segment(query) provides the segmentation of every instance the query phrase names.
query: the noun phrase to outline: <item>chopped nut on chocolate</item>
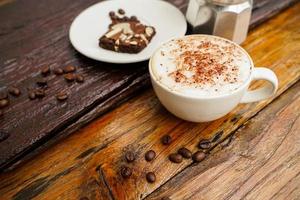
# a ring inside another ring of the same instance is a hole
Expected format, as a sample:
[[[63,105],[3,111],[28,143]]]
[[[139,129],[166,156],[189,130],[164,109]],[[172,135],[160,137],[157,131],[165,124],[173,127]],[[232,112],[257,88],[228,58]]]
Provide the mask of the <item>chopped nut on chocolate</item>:
[[[131,16],[130,18],[124,15],[125,11],[119,8],[118,13],[112,11],[108,14],[113,22],[109,25],[109,29],[99,40],[99,46],[106,49],[118,52],[129,53],[137,53],[143,50],[149,43],[156,33],[154,27],[144,25],[140,23],[136,16]]]

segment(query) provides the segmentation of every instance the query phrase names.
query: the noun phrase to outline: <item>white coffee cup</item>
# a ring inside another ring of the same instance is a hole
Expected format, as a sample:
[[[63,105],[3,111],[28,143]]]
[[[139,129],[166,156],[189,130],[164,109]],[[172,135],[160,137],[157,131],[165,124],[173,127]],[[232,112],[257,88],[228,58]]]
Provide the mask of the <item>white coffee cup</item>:
[[[222,117],[231,111],[240,103],[249,103],[263,100],[270,97],[276,93],[278,86],[278,79],[274,72],[269,69],[261,67],[254,67],[252,59],[244,49],[237,44],[224,38],[208,35],[200,35],[198,36],[213,37],[228,41],[242,50],[249,58],[251,66],[251,69],[249,77],[240,87],[232,92],[217,96],[193,96],[185,94],[172,90],[168,87],[160,82],[156,76],[154,75],[152,63],[153,55],[150,59],[149,64],[149,69],[151,80],[154,90],[160,101],[165,107],[169,111],[179,118],[189,121],[196,122],[202,122],[211,121]],[[254,80],[265,80],[271,83],[264,87],[250,91],[248,90],[250,83]],[[184,38],[189,36],[185,36]]]

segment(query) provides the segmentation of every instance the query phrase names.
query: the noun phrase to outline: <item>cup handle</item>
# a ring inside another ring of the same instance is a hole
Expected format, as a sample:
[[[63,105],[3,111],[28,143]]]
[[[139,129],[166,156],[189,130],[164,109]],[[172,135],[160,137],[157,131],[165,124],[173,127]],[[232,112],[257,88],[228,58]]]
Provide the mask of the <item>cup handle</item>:
[[[254,102],[258,101],[263,100],[270,97],[275,94],[278,88],[278,80],[276,74],[271,70],[267,68],[260,67],[258,68],[254,68],[251,81],[256,80],[265,80],[271,83],[264,87],[250,91],[248,90],[241,100],[241,103],[247,103]]]

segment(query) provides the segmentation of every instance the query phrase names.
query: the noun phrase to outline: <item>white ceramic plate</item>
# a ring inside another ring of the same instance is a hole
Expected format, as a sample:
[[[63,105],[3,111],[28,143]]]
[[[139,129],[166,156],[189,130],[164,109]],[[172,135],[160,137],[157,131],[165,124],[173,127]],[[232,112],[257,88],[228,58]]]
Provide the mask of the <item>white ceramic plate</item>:
[[[173,38],[184,36],[186,32],[187,26],[184,15],[174,6],[166,2],[159,0],[108,0],[96,4],[88,8],[76,17],[70,28],[69,34],[70,40],[75,49],[84,55],[90,58],[101,61],[113,63],[130,63],[142,61],[149,59],[154,51],[163,43]],[[120,8],[125,10],[127,16],[135,15],[143,24],[154,26],[157,33],[149,44],[144,50],[137,54],[118,53],[100,48],[98,45],[98,39],[107,31],[108,25],[112,22],[107,14],[111,11],[116,11]]]

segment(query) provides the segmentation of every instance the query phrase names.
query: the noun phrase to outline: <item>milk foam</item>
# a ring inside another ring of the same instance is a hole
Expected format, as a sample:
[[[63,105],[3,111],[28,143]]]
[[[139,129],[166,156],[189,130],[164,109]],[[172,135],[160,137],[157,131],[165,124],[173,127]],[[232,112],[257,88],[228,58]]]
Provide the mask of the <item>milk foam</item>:
[[[210,37],[199,35],[194,36],[187,36],[182,39],[172,40],[161,47],[154,55],[151,60],[151,67],[153,74],[160,83],[168,87],[170,90],[191,96],[217,96],[227,94],[236,90],[248,80],[251,72],[252,62],[246,53],[240,48],[232,43],[217,37]]]

